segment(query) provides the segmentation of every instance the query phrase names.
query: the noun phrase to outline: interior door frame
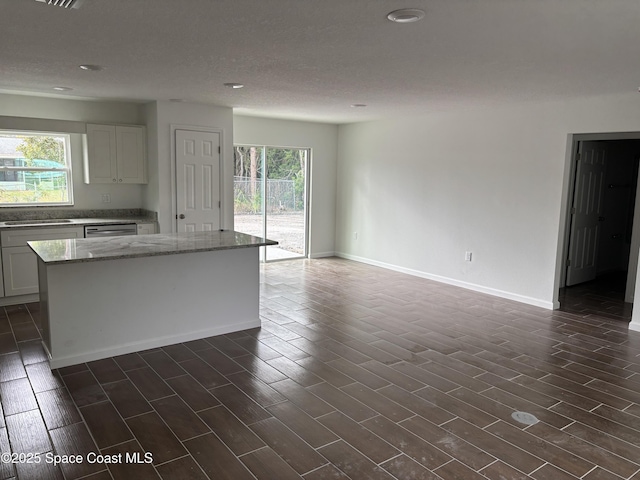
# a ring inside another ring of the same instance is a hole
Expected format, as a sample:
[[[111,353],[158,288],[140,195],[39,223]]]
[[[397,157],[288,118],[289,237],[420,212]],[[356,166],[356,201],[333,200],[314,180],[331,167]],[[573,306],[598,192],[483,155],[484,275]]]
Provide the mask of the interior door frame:
[[[170,180],[171,196],[171,232],[174,233],[178,232],[176,219],[177,213],[177,179],[176,130],[183,130],[218,134],[220,143],[219,181],[220,201],[220,229],[226,229],[224,212],[225,207],[224,170],[225,147],[224,140],[224,130],[219,128],[196,126],[191,125],[171,124],[170,129],[171,133],[170,137],[171,143],[170,149],[171,155],[171,176]]]
[[[554,283],[553,302],[554,309],[558,309],[560,305],[559,300],[559,290],[566,286],[567,269],[566,262],[569,252],[571,220],[571,212],[576,179],[577,156],[579,143],[585,141],[640,140],[640,132],[604,132],[602,133],[576,134],[569,134],[567,138],[567,152],[565,160],[565,180],[563,189],[558,247],[558,254],[556,260],[556,278]],[[632,230],[631,247],[631,256],[629,260],[629,267],[633,266],[636,271],[633,275],[637,275],[638,257],[638,248],[633,248],[640,243],[640,235],[636,234],[636,227]],[[635,208],[633,225],[640,221],[640,208]],[[637,190],[640,195],[640,176],[639,176]],[[639,194],[636,198],[636,207],[638,203]]]

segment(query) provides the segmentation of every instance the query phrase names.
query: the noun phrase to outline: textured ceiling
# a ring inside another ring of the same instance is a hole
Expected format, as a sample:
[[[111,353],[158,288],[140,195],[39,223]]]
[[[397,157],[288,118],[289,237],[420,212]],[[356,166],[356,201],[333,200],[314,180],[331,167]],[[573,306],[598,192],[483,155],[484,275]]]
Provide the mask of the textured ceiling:
[[[161,0],[85,0],[80,9],[65,9],[30,0],[0,0],[0,91],[36,95],[54,95],[54,85],[74,88],[61,96],[136,101],[176,99],[232,107],[239,113],[340,123],[445,108],[453,104],[485,104],[513,100],[542,100],[555,97],[627,93],[636,91],[640,83],[640,3],[636,0]],[[420,23],[396,24],[385,19],[388,12],[403,7],[421,8],[428,14]],[[101,72],[81,71],[77,65],[89,63],[105,66]],[[246,88],[234,91],[223,86],[223,82],[242,82]],[[367,104],[366,108],[351,108],[354,103]]]

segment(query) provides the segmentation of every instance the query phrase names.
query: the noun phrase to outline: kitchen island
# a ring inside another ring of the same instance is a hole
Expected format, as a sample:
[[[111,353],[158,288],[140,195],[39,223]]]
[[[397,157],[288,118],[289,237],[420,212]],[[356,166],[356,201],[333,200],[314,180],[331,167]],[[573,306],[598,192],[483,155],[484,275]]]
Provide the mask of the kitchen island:
[[[38,258],[42,335],[52,369],[226,333],[259,327],[259,247],[278,244],[273,241],[232,231],[216,231],[99,238],[53,240],[28,242]]]

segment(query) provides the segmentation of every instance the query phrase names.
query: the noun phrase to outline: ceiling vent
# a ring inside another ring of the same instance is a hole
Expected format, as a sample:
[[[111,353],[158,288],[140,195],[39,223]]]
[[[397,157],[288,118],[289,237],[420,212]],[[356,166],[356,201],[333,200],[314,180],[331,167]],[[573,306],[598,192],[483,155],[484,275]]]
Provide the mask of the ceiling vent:
[[[50,5],[57,6],[65,8],[71,8],[76,9],[80,7],[83,1],[84,0],[36,0],[36,1]]]

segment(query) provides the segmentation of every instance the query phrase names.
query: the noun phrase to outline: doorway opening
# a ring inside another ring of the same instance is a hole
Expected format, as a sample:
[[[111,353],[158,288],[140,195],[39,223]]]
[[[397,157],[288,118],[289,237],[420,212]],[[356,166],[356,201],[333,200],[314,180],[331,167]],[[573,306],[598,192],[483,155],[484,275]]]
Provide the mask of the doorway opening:
[[[284,260],[298,258],[306,258],[308,254],[308,205],[309,183],[308,172],[311,153],[309,148],[278,147],[255,145],[234,145],[234,230],[252,235],[268,238],[279,242],[277,246],[261,247],[261,261]]]
[[[602,134],[574,135],[571,153],[571,173],[567,197],[567,219],[565,227],[564,260],[558,295],[560,310],[585,315],[597,315],[628,322],[631,317],[640,242],[640,220],[633,221],[640,208],[636,208],[640,157],[640,133],[623,133],[619,134]]]

